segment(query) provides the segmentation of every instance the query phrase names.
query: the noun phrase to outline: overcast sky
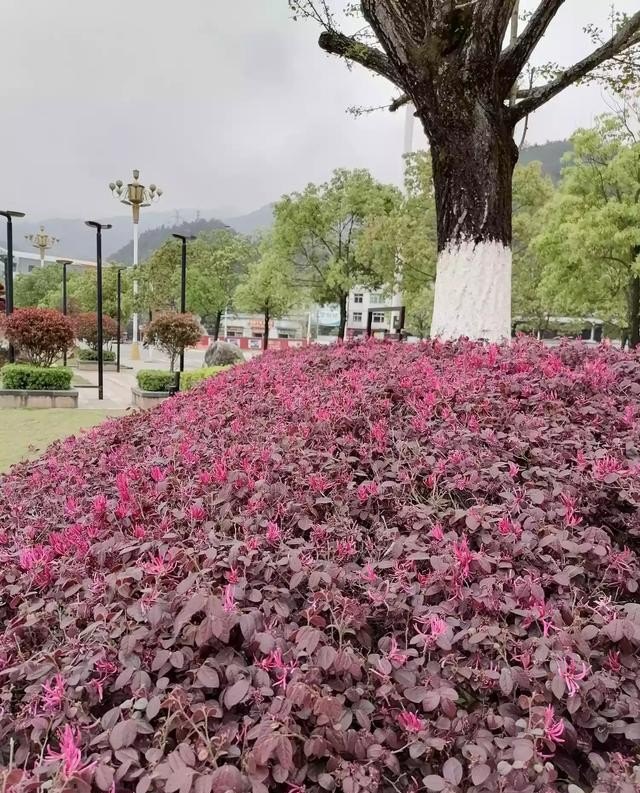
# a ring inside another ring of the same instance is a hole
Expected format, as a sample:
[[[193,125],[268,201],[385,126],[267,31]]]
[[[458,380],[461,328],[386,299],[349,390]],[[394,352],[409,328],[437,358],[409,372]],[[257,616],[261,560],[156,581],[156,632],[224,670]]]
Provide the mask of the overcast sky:
[[[344,111],[351,105],[382,105],[394,94],[389,85],[356,66],[351,72],[342,63],[318,50],[315,25],[291,21],[286,0],[2,0],[0,11],[2,29],[0,103],[0,204],[26,211],[32,216],[105,216],[124,211],[109,194],[106,183],[117,178],[128,179],[132,168],[140,168],[143,181],[154,181],[164,188],[163,208],[190,207],[217,208],[228,214],[250,211],[312,181],[324,181],[335,167],[368,167],[380,180],[400,180],[404,114],[381,112],[356,120]],[[567,0],[540,50],[539,58],[567,64],[585,54],[589,45],[580,28],[589,21],[605,22],[609,0]],[[606,109],[599,88],[571,89],[535,115],[528,140],[536,143],[565,136]],[[620,10],[637,10],[638,0],[618,0]]]

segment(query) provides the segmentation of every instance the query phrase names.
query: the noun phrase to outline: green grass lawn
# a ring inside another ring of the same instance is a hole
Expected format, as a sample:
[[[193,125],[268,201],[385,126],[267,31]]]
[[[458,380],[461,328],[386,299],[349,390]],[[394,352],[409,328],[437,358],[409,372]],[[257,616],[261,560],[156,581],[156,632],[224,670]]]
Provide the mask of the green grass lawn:
[[[123,415],[125,411],[112,410],[56,409],[1,409],[0,414],[0,472],[8,470],[10,466],[18,461],[35,457],[42,452],[53,441],[76,433],[81,429],[88,428],[99,423],[109,416]]]

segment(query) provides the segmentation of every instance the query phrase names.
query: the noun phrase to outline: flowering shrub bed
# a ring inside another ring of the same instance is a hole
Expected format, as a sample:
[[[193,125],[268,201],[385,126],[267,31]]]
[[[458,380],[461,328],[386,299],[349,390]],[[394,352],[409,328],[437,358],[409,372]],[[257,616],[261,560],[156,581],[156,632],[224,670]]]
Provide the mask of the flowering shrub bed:
[[[115,420],[50,448],[38,462],[19,465],[0,481],[0,762],[3,791],[70,790],[267,793],[473,791],[634,793],[640,783],[640,597],[640,358],[605,347],[568,346],[554,351],[520,341],[511,346],[366,344],[274,354],[228,371],[146,413]]]

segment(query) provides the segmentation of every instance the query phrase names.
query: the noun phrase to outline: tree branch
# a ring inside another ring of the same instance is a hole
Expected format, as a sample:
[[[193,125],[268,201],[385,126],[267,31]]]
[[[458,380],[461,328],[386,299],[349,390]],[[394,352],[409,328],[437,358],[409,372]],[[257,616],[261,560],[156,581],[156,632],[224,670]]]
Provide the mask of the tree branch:
[[[353,38],[333,30],[326,30],[319,36],[319,46],[327,53],[337,55],[351,61],[355,62],[384,77],[402,88],[401,78],[389,59],[382,51],[364,44]]]
[[[402,95],[393,100],[389,106],[389,112],[395,112],[401,108],[412,101],[410,97],[406,94],[402,94]]]
[[[501,56],[499,66],[499,81],[505,97],[508,95],[534,50],[565,0],[541,0],[540,4],[531,17],[528,24],[516,41],[504,50]]]
[[[568,69],[546,85],[534,89],[530,92],[528,97],[515,106],[514,111],[516,119],[522,118],[547,102],[569,86],[580,80],[606,61],[610,59],[640,42],[640,10],[631,16],[612,38],[584,59]]]

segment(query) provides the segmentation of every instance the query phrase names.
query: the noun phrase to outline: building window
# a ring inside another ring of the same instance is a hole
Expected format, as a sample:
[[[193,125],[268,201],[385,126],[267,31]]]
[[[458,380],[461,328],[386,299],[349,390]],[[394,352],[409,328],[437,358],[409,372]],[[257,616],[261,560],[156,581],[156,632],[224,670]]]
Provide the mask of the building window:
[[[372,293],[370,297],[370,303],[373,304],[382,304],[384,300],[383,295],[379,293]]]
[[[373,312],[372,315],[372,320],[373,324],[381,324],[385,322],[385,316],[384,312]]]
[[[362,304],[363,302],[363,293],[354,293],[353,298],[354,305],[355,304]]]
[[[242,337],[243,335],[243,329],[240,327],[229,327],[227,331],[227,336],[230,337]]]
[[[363,315],[362,312],[353,312],[352,317],[353,322],[358,323],[362,322]]]

